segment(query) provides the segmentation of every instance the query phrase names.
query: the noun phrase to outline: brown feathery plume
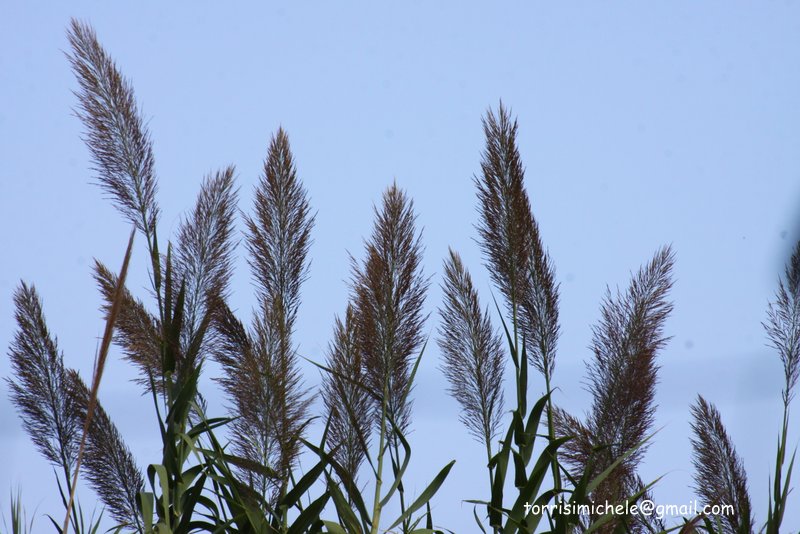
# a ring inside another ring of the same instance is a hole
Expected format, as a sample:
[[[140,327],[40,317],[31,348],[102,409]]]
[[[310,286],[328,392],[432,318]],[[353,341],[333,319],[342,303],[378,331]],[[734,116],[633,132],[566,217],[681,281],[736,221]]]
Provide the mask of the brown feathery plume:
[[[549,380],[553,372],[556,342],[559,334],[558,317],[558,287],[555,281],[554,268],[541,240],[538,224],[532,214],[529,198],[524,186],[524,170],[516,142],[517,123],[501,103],[497,115],[490,110],[482,121],[487,144],[482,155],[481,176],[473,178],[477,188],[481,221],[478,226],[481,247],[493,282],[505,298],[509,313],[514,321],[519,323],[531,363]]]
[[[694,435],[692,439],[693,453],[693,462],[695,469],[695,489],[708,505],[732,505],[734,513],[721,517],[724,534],[737,534],[743,532],[752,532],[753,520],[745,470],[741,461],[735,450],[721,420],[720,414],[714,405],[707,403],[701,395],[691,408],[693,419],[692,428]]]
[[[534,223],[532,219],[529,199],[524,187],[524,168],[516,145],[517,123],[511,120],[509,113],[501,103],[497,115],[490,109],[482,121],[486,142],[481,161],[481,176],[473,178],[477,188],[481,220],[477,228],[481,238],[480,242],[492,280],[504,296],[514,319],[529,282],[528,274]]]
[[[148,244],[152,248],[159,211],[155,198],[157,185],[154,169],[154,160],[150,136],[138,109],[131,85],[119,72],[114,62],[98,42],[95,32],[89,25],[72,19],[68,39],[72,48],[72,55],[68,56],[80,88],[75,94],[79,100],[77,114],[86,127],[85,141],[93,157],[99,183],[125,217],[129,219],[146,236]]]
[[[796,246],[791,258],[785,270],[785,280],[780,280],[775,302],[770,304],[768,310],[768,320],[764,325],[771,345],[778,350],[785,371],[785,386],[782,394],[785,407],[789,405],[794,395],[794,389],[800,376],[800,241]]]
[[[592,346],[594,359],[589,368],[589,390],[594,400],[586,424],[560,411],[556,411],[555,423],[558,435],[578,437],[566,443],[560,454],[576,475],[584,472],[591,461],[593,475],[599,474],[619,458],[642,442],[652,427],[655,409],[654,399],[658,367],[655,356],[668,340],[663,333],[663,326],[673,307],[667,298],[672,285],[671,273],[675,258],[669,246],[657,252],[652,260],[634,276],[627,291],[612,297],[609,290],[601,309],[601,323],[595,327]],[[593,498],[600,501],[617,502],[636,492],[636,468],[648,446],[643,444],[625,459],[597,489]]]
[[[394,184],[384,192],[381,210],[375,209],[375,224],[372,236],[366,244],[366,258],[361,268],[353,264],[352,298],[358,319],[359,344],[363,353],[367,386],[380,397],[374,407],[380,419],[381,403],[385,401],[388,415],[403,432],[410,423],[411,402],[407,394],[410,387],[410,377],[413,353],[421,347],[423,340],[421,332],[425,317],[421,311],[429,281],[423,276],[420,264],[422,252],[420,236],[416,234],[413,202]]]
[[[139,368],[141,375],[136,381],[149,391],[152,379],[158,389],[162,384],[160,380],[162,363],[161,348],[161,323],[146,308],[143,302],[132,295],[129,290],[123,289],[119,312],[116,322],[114,341],[122,349],[124,357]],[[108,314],[111,308],[118,280],[116,275],[100,262],[95,260],[94,276],[103,298],[102,312]]]
[[[144,488],[144,478],[135,461],[133,456],[116,427],[99,402],[95,406],[93,421],[88,429],[88,436],[83,464],[85,474],[94,489],[115,519],[140,531],[141,527],[137,504],[137,497]],[[85,421],[89,408],[90,392],[77,371],[70,369],[67,373],[70,397],[78,407],[78,421]]]
[[[256,475],[249,477],[263,487],[272,486],[274,499],[284,492],[299,452],[299,439],[304,431],[310,399],[303,387],[297,365],[297,357],[292,338],[294,324],[300,302],[300,287],[307,274],[308,266],[306,260],[310,245],[310,232],[315,219],[310,210],[306,192],[298,178],[286,133],[280,128],[270,143],[263,174],[256,189],[254,215],[246,218],[248,258],[253,274],[259,299],[259,307],[249,334],[225,306],[215,317],[216,328],[223,341],[213,355],[222,365],[226,375],[221,381],[233,402],[233,407],[242,421],[236,425],[250,425],[234,431],[236,446],[243,456],[275,470],[279,476],[278,486]]]
[[[374,415],[371,410],[372,402],[364,384],[365,378],[361,352],[359,348],[357,327],[358,323],[354,307],[349,304],[346,310],[344,321],[337,317],[334,326],[334,335],[327,352],[327,366],[332,372],[325,375],[323,379],[322,398],[329,416],[329,448],[334,451],[334,457],[355,482],[359,468],[365,457],[370,440],[370,424]]]
[[[264,164],[264,171],[256,190],[254,216],[245,218],[248,230],[247,243],[249,260],[261,302],[263,314],[267,314],[275,301],[280,300],[287,331],[292,331],[300,299],[300,287],[307,275],[308,266],[306,260],[311,242],[310,233],[316,218],[311,214],[306,192],[297,176],[288,137],[280,127],[270,143],[267,159]]]
[[[22,282],[14,293],[15,315],[18,329],[9,351],[11,366],[14,379],[7,379],[12,403],[20,410],[23,426],[42,455],[53,464],[62,467],[68,483],[76,461],[81,424],[78,407],[67,393],[68,378],[63,363],[63,356],[58,349],[57,340],[51,336],[46,324],[40,299],[35,288]]]
[[[190,346],[211,304],[225,298],[232,271],[232,256],[234,245],[232,237],[237,197],[234,181],[234,168],[230,166],[206,177],[203,183],[194,208],[190,216],[182,221],[178,234],[175,262],[175,279],[186,287],[184,319],[181,341],[184,347]],[[206,351],[205,347],[212,341],[209,336],[204,336],[204,344],[198,356],[202,359]],[[192,367],[199,362],[192,362]]]
[[[502,342],[492,326],[488,313],[483,313],[471,277],[458,254],[450,248],[450,256],[444,263],[444,282],[442,286],[444,305],[439,311],[442,322],[440,326],[438,343],[444,358],[441,368],[450,383],[449,392],[463,407],[459,418],[476,438],[484,443],[491,459],[491,442],[498,432],[503,408],[502,376],[503,372],[503,359]]]

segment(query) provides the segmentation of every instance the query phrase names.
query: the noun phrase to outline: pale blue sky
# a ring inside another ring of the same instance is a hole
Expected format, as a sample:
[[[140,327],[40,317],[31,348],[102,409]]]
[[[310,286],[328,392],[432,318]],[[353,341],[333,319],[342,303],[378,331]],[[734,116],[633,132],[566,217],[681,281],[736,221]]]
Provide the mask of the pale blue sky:
[[[164,239],[191,205],[203,174],[231,163],[237,166],[242,208],[247,212],[269,137],[280,124],[288,130],[300,173],[317,214],[310,274],[298,323],[300,351],[319,361],[330,336],[333,315],[344,310],[349,251],[358,257],[371,225],[371,206],[394,178],[414,199],[424,231],[426,272],[434,276],[427,309],[437,308],[440,264],[449,245],[463,253],[487,302],[491,289],[474,240],[475,198],[471,177],[479,168],[482,112],[502,99],[520,119],[520,145],[533,207],[561,283],[562,334],[556,372],[557,402],[578,414],[588,407],[584,373],[591,333],[606,284],[619,285],[662,244],[672,243],[676,253],[675,311],[666,328],[672,339],[660,358],[657,425],[662,428],[641,472],[646,480],[666,474],[653,493],[662,503],[681,504],[693,498],[687,411],[698,392],[717,404],[744,460],[758,520],[766,516],[767,486],[780,420],[781,365],[776,354],[766,346],[761,322],[800,220],[800,4],[793,2],[554,2],[350,4],[316,2],[302,5],[179,3],[5,2],[0,12],[0,345],[4,354],[13,333],[12,291],[20,278],[36,283],[68,364],[89,373],[102,322],[90,268],[93,256],[117,266],[129,230],[95,185],[77,119],[71,114],[75,84],[62,51],[67,48],[64,31],[71,16],[88,20],[134,85],[154,138]],[[435,520],[458,532],[472,532],[471,507],[459,501],[486,496],[483,451],[457,422],[458,406],[445,394],[436,348],[431,344],[417,383],[410,491],[420,491],[433,471],[455,457],[457,464],[434,504]],[[61,514],[51,471],[24,434],[2,382],[0,389],[0,504],[5,511],[9,491],[20,486],[29,510]],[[143,465],[161,459],[150,403],[129,380],[133,371],[118,358],[111,359],[100,396]],[[245,262],[240,260],[233,286],[233,305],[246,313],[254,302]],[[146,280],[143,244],[138,243],[130,286],[143,296]],[[800,496],[784,525],[800,530]],[[795,408],[790,444],[798,443],[800,419]],[[306,367],[308,385],[318,384],[318,373]],[[221,412],[222,397],[212,395],[212,406]],[[0,375],[8,376],[8,359],[2,357]],[[427,324],[434,334],[435,313]]]

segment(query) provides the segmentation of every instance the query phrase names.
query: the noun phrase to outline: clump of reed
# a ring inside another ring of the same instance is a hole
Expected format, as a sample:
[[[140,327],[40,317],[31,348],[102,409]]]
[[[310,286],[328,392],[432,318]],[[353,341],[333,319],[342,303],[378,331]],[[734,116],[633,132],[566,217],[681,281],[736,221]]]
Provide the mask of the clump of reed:
[[[93,272],[102,298],[106,329],[89,388],[77,372],[68,368],[47,326],[36,289],[23,282],[15,294],[18,332],[10,353],[12,363],[11,396],[34,443],[61,474],[58,480],[68,520],[58,531],[95,531],[98,521],[86,525],[79,505],[73,501],[79,473],[88,481],[121,529],[139,532],[193,532],[197,530],[275,532],[337,531],[341,526],[320,516],[330,498],[349,532],[354,528],[342,504],[362,503],[360,527],[365,533],[382,530],[382,510],[398,494],[402,513],[395,523],[409,533],[423,517],[417,514],[425,507],[448,473],[448,465],[421,496],[409,502],[402,481],[411,453],[405,434],[411,425],[411,389],[422,346],[423,304],[428,283],[419,270],[422,248],[410,199],[396,185],[387,189],[362,266],[353,264],[352,297],[343,322],[337,320],[323,385],[326,427],[321,444],[306,442],[314,396],[301,378],[295,329],[315,217],[295,165],[287,133],[279,128],[269,144],[251,215],[245,216],[245,243],[257,301],[251,325],[246,328],[227,304],[236,238],[237,191],[233,166],[209,174],[203,182],[194,207],[181,222],[174,242],[159,240],[158,184],[152,142],[131,87],[88,25],[74,20],[67,35],[72,49],[69,59],[78,82],[78,109],[99,186],[144,239],[149,259],[151,305],[124,286],[133,240],[133,233],[119,275],[97,260]],[[98,398],[103,369],[112,341],[140,372],[137,381],[152,398],[162,438],[162,459],[142,472]],[[209,418],[197,381],[209,356],[220,365],[224,374],[216,379],[229,398],[229,417]],[[354,480],[364,458],[375,464],[375,503],[368,512]],[[318,461],[301,474],[298,461],[304,448]],[[214,430],[226,428],[230,443],[220,442]],[[370,453],[373,432],[381,446]]]
[[[654,258],[634,277],[627,292],[607,296],[601,307],[601,320],[595,331],[589,381],[594,402],[585,423],[554,405],[552,394],[559,334],[559,292],[554,265],[546,249],[524,183],[524,169],[516,140],[518,125],[502,104],[484,117],[485,146],[479,175],[475,177],[480,218],[477,229],[488,273],[503,302],[496,304],[504,337],[492,326],[490,308],[482,308],[470,275],[457,252],[452,251],[445,261],[439,344],[444,357],[443,370],[450,383],[450,392],[462,407],[462,422],[486,449],[490,499],[470,501],[487,507],[485,519],[474,513],[478,526],[485,531],[485,520],[494,532],[535,532],[544,518],[554,531],[588,530],[611,531],[622,523],[633,526],[637,518],[616,518],[568,513],[530,513],[530,505],[563,502],[578,506],[598,502],[621,503],[641,498],[649,487],[636,476],[636,466],[645,452],[654,417],[654,396],[657,368],[656,357],[666,340],[661,330],[672,306],[666,299],[671,285],[672,252],[668,247],[657,252]],[[503,416],[503,371],[508,358],[513,362],[516,396],[510,418]],[[545,393],[532,407],[528,405],[529,367],[541,374]],[[512,466],[517,499],[506,504],[508,467]],[[545,442],[539,447],[536,437],[541,434]],[[535,449],[541,454],[533,463]]]
[[[159,240],[158,186],[152,140],[131,88],[88,24],[73,21],[68,32],[71,65],[78,81],[78,109],[98,184],[133,228],[119,274],[96,260],[93,273],[102,301],[105,329],[90,383],[67,365],[46,323],[41,299],[33,286],[22,281],[14,294],[16,333],[9,351],[13,376],[8,379],[11,398],[37,450],[54,466],[66,520],[50,519],[57,532],[97,532],[101,518],[86,518],[74,495],[80,475],[93,488],[120,531],[147,533],[227,532],[368,534],[445,532],[433,522],[431,502],[454,466],[452,461],[439,470],[417,496],[407,491],[415,375],[427,347],[425,302],[431,279],[422,270],[424,247],[412,198],[395,183],[388,187],[374,210],[374,225],[361,258],[352,257],[349,296],[322,361],[321,414],[314,415],[315,394],[302,375],[296,323],[308,269],[315,215],[292,154],[288,134],[280,127],[270,140],[250,214],[244,216],[244,241],[256,302],[247,326],[227,304],[235,254],[238,193],[233,165],[206,175],[194,206],[181,221],[174,242]],[[626,290],[607,291],[593,335],[587,380],[592,402],[583,418],[566,412],[554,400],[557,347],[560,335],[558,278],[529,199],[517,138],[518,124],[503,104],[483,117],[485,144],[479,173],[474,177],[479,215],[478,242],[498,299],[486,305],[459,253],[451,249],[444,261],[437,342],[450,393],[461,407],[460,421],[486,451],[487,489],[480,498],[469,500],[478,529],[498,533],[568,532],[755,531],[745,472],[715,407],[700,397],[692,408],[697,492],[706,503],[734,504],[735,513],[722,517],[698,516],[672,528],[650,517],[591,513],[592,503],[633,504],[649,494],[653,485],[637,473],[653,433],[660,354],[669,340],[663,327],[673,308],[669,298],[675,254],[663,247],[633,275]],[[800,371],[800,244],[768,312],[767,332],[785,367],[784,415],[764,532],[778,533],[785,511],[795,455],[786,463],[789,408]],[[138,371],[137,382],[154,403],[163,452],[143,472],[99,399],[103,372],[112,342]],[[226,417],[210,417],[197,382],[209,357],[223,370],[216,380],[229,400]],[[143,238],[149,261],[149,299],[140,299],[124,285],[136,234]],[[12,532],[30,531],[17,496],[11,507]],[[317,417],[325,425],[319,443],[309,442],[309,427]],[[509,360],[513,368],[513,398],[505,394],[504,377]],[[536,379],[543,395],[529,400]],[[531,508],[558,503],[562,509]]]

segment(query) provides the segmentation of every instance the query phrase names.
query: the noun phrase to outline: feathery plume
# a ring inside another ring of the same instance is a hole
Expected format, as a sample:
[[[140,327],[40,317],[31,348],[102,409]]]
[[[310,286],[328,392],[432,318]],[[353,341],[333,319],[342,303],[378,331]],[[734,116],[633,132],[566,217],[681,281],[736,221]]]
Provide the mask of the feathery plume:
[[[486,145],[482,156],[480,177],[475,177],[474,182],[477,188],[481,221],[477,227],[480,237],[480,244],[493,282],[503,295],[512,319],[518,322],[532,364],[549,379],[552,375],[555,359],[555,349],[559,334],[558,317],[558,286],[555,281],[554,267],[541,240],[538,224],[532,214],[529,198],[524,186],[524,170],[516,141],[517,123],[501,103],[497,115],[490,110],[483,120]]]
[[[496,115],[490,109],[482,121],[486,142],[481,161],[481,176],[473,178],[477,188],[481,220],[477,228],[481,238],[480,243],[492,280],[504,296],[511,312],[515,314],[529,283],[527,263],[530,257],[533,223],[529,199],[524,187],[524,169],[516,144],[517,124],[501,104]]]
[[[73,400],[67,393],[67,376],[63,363],[63,356],[58,349],[57,340],[51,336],[44,317],[41,301],[34,287],[21,282],[14,294],[15,312],[17,330],[9,351],[13,378],[8,379],[11,400],[21,414],[23,426],[42,455],[53,464],[61,467],[68,479],[77,459],[81,424],[78,408]]]
[[[421,311],[429,281],[424,278],[420,264],[422,252],[420,237],[416,232],[413,202],[394,184],[384,192],[381,210],[375,209],[375,226],[371,237],[366,244],[366,257],[361,267],[353,265],[352,298],[358,319],[359,344],[363,353],[367,384],[380,398],[375,408],[379,417],[382,401],[386,402],[388,414],[403,432],[410,423],[411,402],[406,393],[410,386],[412,354],[421,347],[423,340],[421,332],[425,317]],[[388,394],[384,400],[384,391]]]
[[[205,178],[192,213],[182,221],[178,234],[175,263],[175,279],[186,286],[184,321],[181,340],[184,347],[190,346],[204,317],[209,311],[209,305],[226,297],[229,280],[232,274],[233,228],[237,198],[234,180],[234,168],[230,166]],[[204,346],[213,341],[209,337],[204,336]],[[207,349],[203,346],[198,356],[203,357]]]
[[[775,302],[770,304],[768,310],[768,319],[764,326],[771,344],[778,352],[784,366],[785,382],[783,393],[784,403],[787,407],[794,395],[794,389],[800,375],[800,243],[798,243],[785,270],[785,279],[780,281]]]
[[[292,330],[300,300],[300,287],[307,275],[308,266],[306,260],[311,242],[310,235],[315,217],[311,214],[306,192],[298,178],[287,134],[280,127],[270,143],[262,175],[255,194],[254,216],[246,218],[249,261],[263,309],[261,313],[268,313],[274,302],[279,299],[288,332]]]
[[[255,473],[247,474],[249,481],[262,489],[271,488],[273,499],[285,490],[299,452],[299,440],[305,428],[310,398],[303,386],[297,366],[297,357],[292,338],[294,324],[300,302],[300,288],[307,274],[307,257],[314,218],[310,211],[306,192],[298,178],[286,133],[280,128],[271,141],[263,172],[255,193],[254,215],[245,219],[247,228],[246,243],[259,301],[251,332],[247,332],[226,306],[221,306],[215,320],[217,332],[222,337],[221,346],[213,355],[222,365],[226,375],[221,381],[231,398],[239,420],[234,426],[234,444],[244,457],[270,467],[278,473],[279,481],[269,480]]]
[[[753,520],[745,470],[741,461],[735,450],[721,420],[720,414],[714,405],[707,402],[701,395],[691,409],[693,418],[692,427],[694,435],[692,439],[693,452],[693,462],[695,469],[695,489],[707,504],[733,505],[733,513],[722,517],[723,533],[728,534],[737,534],[741,532],[752,532]]]
[[[672,310],[672,304],[666,299],[672,284],[671,273],[675,258],[670,248],[666,247],[658,251],[650,262],[640,270],[632,280],[627,293],[613,298],[609,292],[602,306],[600,325],[594,328],[593,349],[595,359],[590,368],[590,388],[594,401],[589,426],[601,442],[611,446],[614,458],[618,457],[643,439],[652,425],[655,410],[654,399],[658,367],[655,356],[668,340],[663,333],[664,322]],[[641,448],[625,462],[635,465],[645,451]]]
[[[672,285],[671,273],[675,257],[668,246],[658,251],[650,262],[641,268],[633,278],[627,291],[613,296],[608,292],[601,308],[601,322],[594,329],[592,348],[595,357],[589,368],[589,390],[593,398],[591,410],[585,424],[557,409],[555,420],[558,435],[578,438],[565,443],[561,455],[576,474],[584,472],[591,462],[594,475],[599,474],[619,458],[642,442],[652,426],[655,410],[654,398],[658,367],[656,357],[667,341],[663,331],[664,322],[673,308],[667,297]],[[595,499],[615,502],[636,491],[636,468],[646,450],[647,445],[642,445],[625,459],[596,490]]]
[[[362,355],[358,343],[357,320],[353,306],[348,304],[343,322],[339,317],[335,319],[333,339],[328,347],[327,366],[334,372],[325,374],[323,381],[322,397],[329,417],[329,445],[336,459],[345,469],[352,480],[356,480],[359,467],[364,459],[370,439],[370,424],[374,415],[371,411],[372,401],[364,385],[365,379]]]
[[[502,376],[503,372],[503,359],[502,342],[492,326],[488,313],[482,312],[472,280],[459,255],[450,248],[449,258],[444,261],[443,306],[439,311],[442,322],[440,326],[438,343],[441,349],[444,359],[441,367],[450,384],[449,392],[462,406],[460,419],[474,436],[483,442],[490,452],[492,440],[498,432],[503,408]]]
[[[79,90],[75,93],[79,100],[77,114],[86,127],[85,141],[92,155],[100,186],[112,199],[122,214],[144,233],[150,245],[154,237],[159,211],[155,198],[157,185],[154,169],[154,160],[150,135],[139,112],[130,83],[121,75],[112,59],[98,42],[95,32],[89,25],[72,19],[68,36],[73,53],[68,56],[74,73],[79,83]]]
[[[140,530],[140,520],[136,502],[138,494],[144,489],[144,478],[128,448],[118,430],[99,402],[95,406],[92,422],[88,429],[88,436],[83,463],[84,472],[93,488],[116,520]],[[90,398],[90,392],[77,371],[70,369],[67,371],[69,395],[78,408],[78,421],[84,421],[88,413]]]

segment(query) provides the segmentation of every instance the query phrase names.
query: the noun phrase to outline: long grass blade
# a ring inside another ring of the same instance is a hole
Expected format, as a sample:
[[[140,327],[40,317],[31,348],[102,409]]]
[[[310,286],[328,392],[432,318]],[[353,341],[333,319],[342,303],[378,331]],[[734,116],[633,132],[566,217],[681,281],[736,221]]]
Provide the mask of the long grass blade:
[[[70,495],[62,531],[66,533],[69,523],[71,510],[74,500],[78,477],[90,427],[97,403],[97,398],[106,360],[113,337],[115,322],[121,306],[125,280],[132,251],[135,233],[135,229],[130,236],[119,276],[112,306],[108,314],[103,337],[96,361],[83,430],[76,459]]]

